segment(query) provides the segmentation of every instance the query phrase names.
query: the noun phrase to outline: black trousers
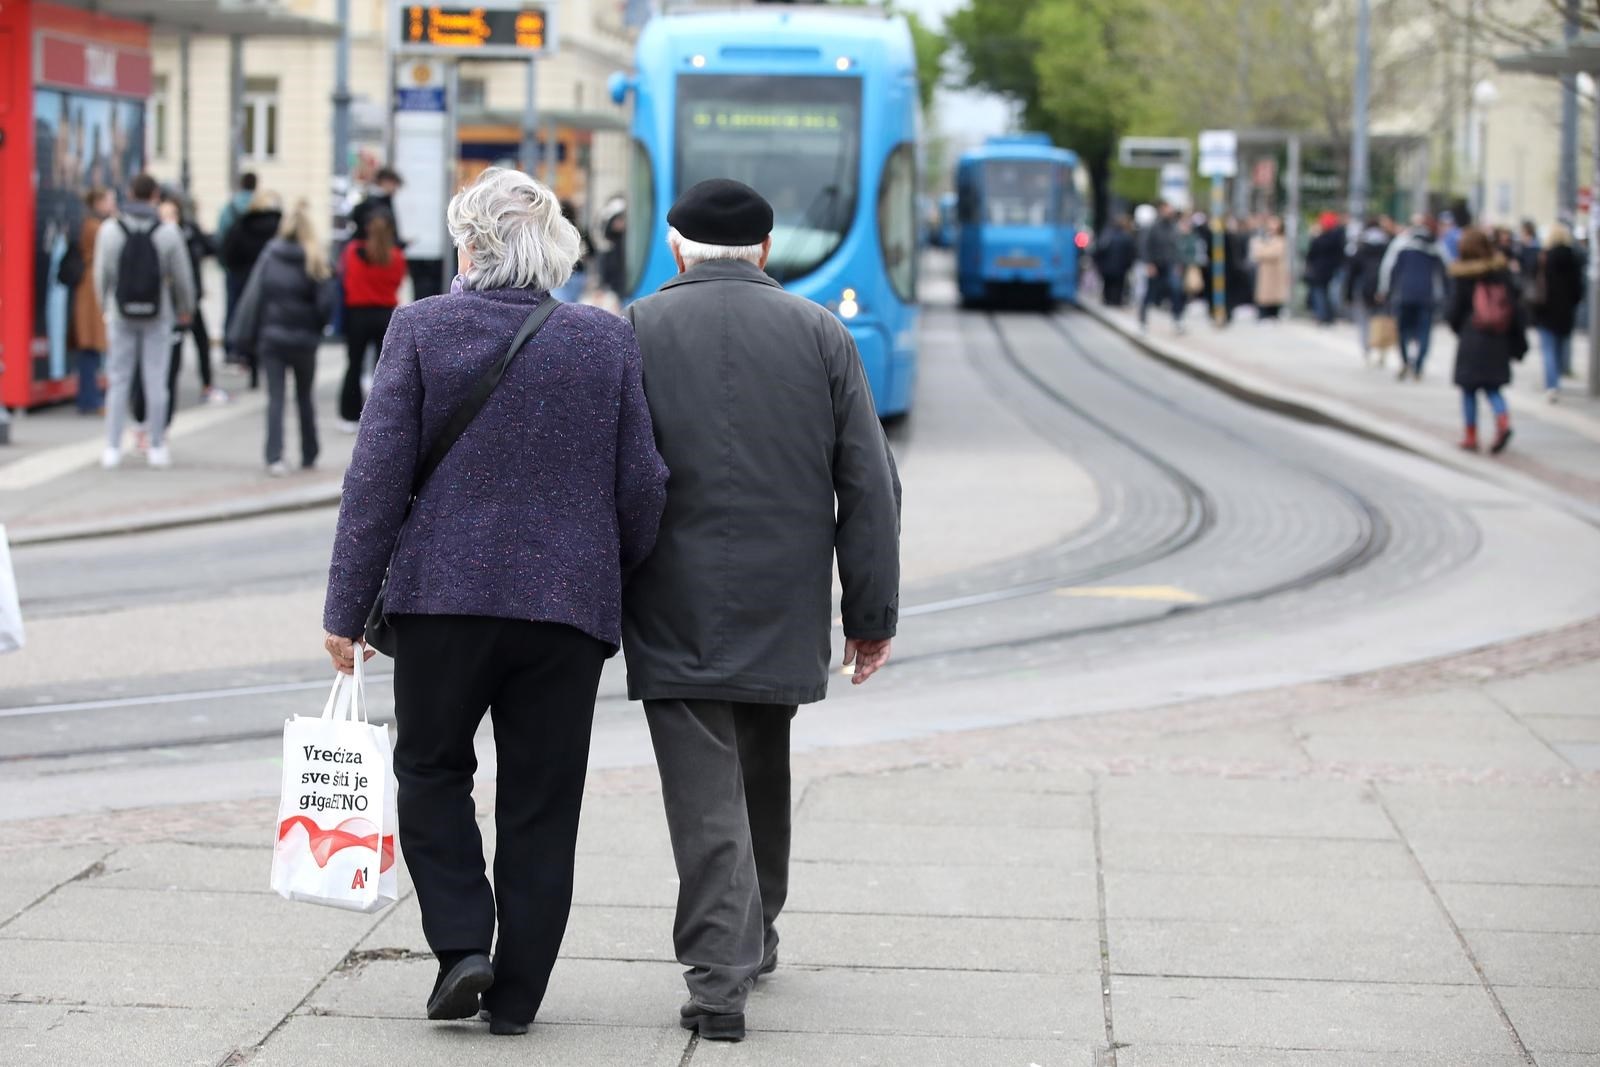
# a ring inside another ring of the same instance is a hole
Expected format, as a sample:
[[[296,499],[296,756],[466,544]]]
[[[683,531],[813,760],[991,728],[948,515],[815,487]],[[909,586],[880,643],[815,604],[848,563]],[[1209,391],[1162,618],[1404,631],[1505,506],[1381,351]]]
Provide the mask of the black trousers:
[[[787,899],[791,832],[790,779],[790,726],[796,707],[706,700],[645,700],[645,709],[662,782],[665,810],[680,884],[674,928],[674,946],[693,1002],[721,1013],[743,1011],[753,976],[779,946],[775,923]]]
[[[381,352],[382,342],[395,309],[385,307],[346,307],[344,314],[344,331],[349,362],[340,393],[340,416],[347,421],[354,422],[359,420],[363,405],[361,378],[369,348],[376,348]]]
[[[211,343],[209,334],[202,311],[197,306],[188,326],[175,328],[167,372],[168,404],[165,425],[170,426],[175,413],[177,396],[177,382],[182,363],[183,338],[186,334],[194,336],[202,384],[205,389],[212,386]],[[130,394],[130,409],[136,422],[144,423],[146,415],[146,405],[142,380],[142,368],[136,364]]]
[[[317,353],[314,348],[295,351],[277,351],[257,355],[267,379],[268,393],[265,457],[268,466],[283,460],[286,413],[287,378],[292,371],[300,437],[300,454],[302,466],[307,469],[313,466],[319,453],[314,387]]]
[[[539,1010],[566,928],[573,890],[574,858],[596,693],[608,646],[569,626],[480,617],[404,615],[395,617],[395,697],[397,740],[394,753],[401,846],[418,895],[425,935],[434,952],[489,951],[498,920],[494,986],[484,996],[484,1007],[506,1019],[531,1023]],[[477,763],[472,740],[486,711],[491,713],[499,769],[495,810],[497,837],[494,888],[489,885],[471,791]]]

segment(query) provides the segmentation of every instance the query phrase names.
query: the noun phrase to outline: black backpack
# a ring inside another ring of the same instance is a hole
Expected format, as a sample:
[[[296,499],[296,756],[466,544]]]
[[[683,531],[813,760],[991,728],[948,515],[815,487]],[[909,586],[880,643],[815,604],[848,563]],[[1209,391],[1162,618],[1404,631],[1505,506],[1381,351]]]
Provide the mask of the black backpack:
[[[132,229],[120,218],[118,222],[125,236],[125,242],[119,257],[115,296],[118,309],[124,318],[132,320],[153,320],[159,315],[161,303],[162,272],[159,254],[153,239],[154,225],[147,229]]]
[[[57,282],[68,289],[76,289],[83,279],[86,272],[86,262],[79,244],[73,243],[66,251],[58,266]]]

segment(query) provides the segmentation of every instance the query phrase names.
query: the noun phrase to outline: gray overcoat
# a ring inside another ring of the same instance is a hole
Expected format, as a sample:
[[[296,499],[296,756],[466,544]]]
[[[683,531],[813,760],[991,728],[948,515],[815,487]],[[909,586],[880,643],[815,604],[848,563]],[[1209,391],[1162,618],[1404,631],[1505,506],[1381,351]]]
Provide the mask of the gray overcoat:
[[[875,640],[895,635],[898,613],[900,484],[854,341],[830,311],[788,292],[750,263],[714,260],[692,267],[628,309],[643,354],[644,384],[658,449],[670,469],[666,505],[654,551],[631,577],[623,593],[623,636],[631,699],[702,699],[781,704],[810,703],[825,697],[830,658],[832,560],[836,552],[843,591],[842,616],[846,637]]]

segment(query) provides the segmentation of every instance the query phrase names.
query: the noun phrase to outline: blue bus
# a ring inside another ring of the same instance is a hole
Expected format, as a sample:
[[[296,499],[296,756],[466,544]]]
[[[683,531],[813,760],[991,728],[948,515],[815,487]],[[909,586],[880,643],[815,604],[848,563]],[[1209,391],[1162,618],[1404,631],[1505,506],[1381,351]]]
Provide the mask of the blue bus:
[[[964,153],[957,162],[957,277],[963,304],[981,306],[1011,295],[1043,304],[1073,300],[1077,295],[1079,253],[1089,244],[1085,174],[1075,153],[1054,146],[1045,134],[1026,133],[991,137],[983,146]]]
[[[955,193],[945,193],[938,198],[937,205],[938,222],[937,237],[933,243],[939,248],[955,248],[958,225],[957,218],[957,197]]]
[[[669,14],[651,19],[639,37],[635,75],[613,77],[612,96],[620,103],[635,93],[625,250],[627,301],[650,294],[676,271],[667,243],[666,213],[681,191],[706,178],[725,177],[746,182],[771,201],[776,216],[768,272],[790,290],[833,309],[855,338],[881,417],[908,412],[915,382],[919,222],[917,209],[920,109],[911,36],[904,21],[867,8],[819,10],[772,6],[730,12]]]

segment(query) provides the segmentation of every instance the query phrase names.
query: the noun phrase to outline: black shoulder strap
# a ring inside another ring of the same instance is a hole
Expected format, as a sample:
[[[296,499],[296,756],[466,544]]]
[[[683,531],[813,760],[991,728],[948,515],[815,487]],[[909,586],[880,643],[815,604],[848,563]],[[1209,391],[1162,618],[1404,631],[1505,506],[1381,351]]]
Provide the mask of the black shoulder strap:
[[[562,302],[552,296],[548,297],[528,316],[503,355],[476,383],[472,392],[454,413],[420,465],[413,483],[413,498],[417,495],[457,441],[486,404],[512,360],[521,349],[539,330]]]

